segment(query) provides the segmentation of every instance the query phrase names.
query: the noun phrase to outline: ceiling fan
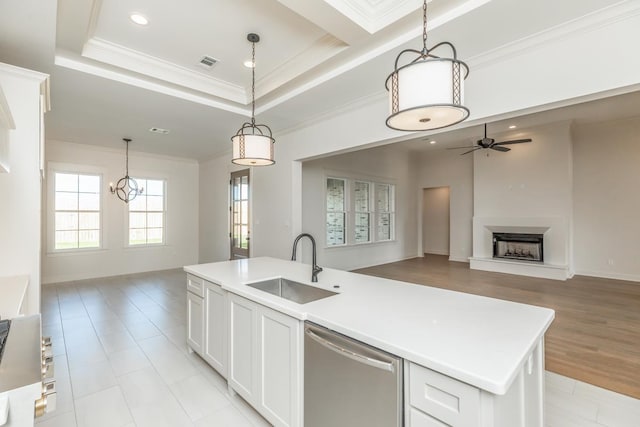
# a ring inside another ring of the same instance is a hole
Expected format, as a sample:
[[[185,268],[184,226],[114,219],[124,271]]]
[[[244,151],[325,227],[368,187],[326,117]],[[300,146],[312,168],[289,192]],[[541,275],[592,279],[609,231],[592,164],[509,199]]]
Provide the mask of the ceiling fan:
[[[495,142],[495,139],[487,137],[487,125],[485,122],[484,127],[484,137],[476,142],[476,145],[461,147],[453,147],[447,149],[459,149],[470,148],[472,149],[460,154],[463,155],[479,150],[484,149],[492,149],[497,151],[506,152],[510,151],[511,149],[507,147],[504,147],[504,145],[508,145],[522,143],[532,142],[532,139],[522,139],[505,141],[499,142]]]

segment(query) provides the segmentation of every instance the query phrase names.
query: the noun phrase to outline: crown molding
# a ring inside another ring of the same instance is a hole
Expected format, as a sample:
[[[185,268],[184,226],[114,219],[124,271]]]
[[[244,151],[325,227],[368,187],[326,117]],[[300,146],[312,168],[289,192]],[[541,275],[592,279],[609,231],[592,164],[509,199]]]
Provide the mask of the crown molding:
[[[244,87],[227,82],[189,69],[172,63],[99,38],[93,37],[85,43],[81,56],[126,69],[164,81],[189,88],[210,95],[218,97],[234,102],[244,104],[248,103],[248,94]]]
[[[418,8],[418,0],[325,0],[328,4],[369,33],[373,34],[411,12]]]
[[[640,14],[640,1],[621,1],[613,5],[592,12],[580,17],[504,45],[465,60],[471,69],[478,69],[522,55],[532,50],[543,48],[551,43],[578,36],[594,30],[614,24],[618,22],[632,18]]]
[[[99,63],[93,61],[63,50],[57,50],[55,57],[55,65],[94,75],[149,90],[161,93],[178,98],[227,111],[248,117],[252,116],[250,108],[243,108],[220,101],[208,96],[199,94],[179,86],[168,85],[166,82],[156,82],[148,78],[139,76],[125,70]]]
[[[7,129],[11,129],[9,130],[15,129],[15,122],[11,113],[11,111],[1,86],[0,87],[0,128]]]

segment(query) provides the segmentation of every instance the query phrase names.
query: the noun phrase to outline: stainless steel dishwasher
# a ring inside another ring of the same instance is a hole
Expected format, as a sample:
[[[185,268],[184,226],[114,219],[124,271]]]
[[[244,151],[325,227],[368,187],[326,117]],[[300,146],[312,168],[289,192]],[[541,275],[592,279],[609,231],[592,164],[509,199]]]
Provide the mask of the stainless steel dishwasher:
[[[304,427],[339,427],[343,426],[390,427],[403,425],[403,388],[402,359],[390,354],[310,322],[305,322],[304,357]]]

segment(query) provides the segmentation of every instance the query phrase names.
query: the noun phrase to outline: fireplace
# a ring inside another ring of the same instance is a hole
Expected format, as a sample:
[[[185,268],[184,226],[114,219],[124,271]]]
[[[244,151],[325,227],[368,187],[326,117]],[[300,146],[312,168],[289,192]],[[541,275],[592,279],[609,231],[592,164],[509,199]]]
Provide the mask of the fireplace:
[[[513,233],[499,233],[493,232],[493,258],[538,262],[541,263],[544,261],[543,250],[543,234]]]

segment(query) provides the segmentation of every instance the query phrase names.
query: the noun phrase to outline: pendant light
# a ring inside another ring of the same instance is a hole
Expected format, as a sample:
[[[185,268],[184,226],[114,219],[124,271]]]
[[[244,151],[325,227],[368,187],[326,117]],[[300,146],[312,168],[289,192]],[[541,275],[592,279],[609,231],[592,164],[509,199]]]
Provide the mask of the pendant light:
[[[126,145],[126,165],[125,176],[117,181],[117,183],[114,188],[113,183],[110,183],[110,190],[111,194],[115,194],[118,198],[128,204],[131,201],[135,199],[138,195],[143,193],[144,189],[141,187],[139,188],[136,180],[129,176],[128,165],[128,146],[132,139],[126,138],[122,138]]]
[[[385,85],[390,97],[390,114],[386,121],[387,126],[393,129],[407,131],[417,131],[443,128],[461,122],[469,116],[469,110],[463,105],[464,99],[464,80],[468,76],[469,70],[466,64],[458,59],[455,47],[450,42],[440,42],[431,48],[427,48],[427,0],[423,2],[423,50],[406,49],[399,53],[395,61],[395,69],[387,79]],[[432,52],[441,47],[448,47],[452,50],[453,58],[437,56]],[[400,58],[407,53],[412,53],[418,55],[408,63],[399,67]]]
[[[271,165],[275,163],[274,156],[274,144],[275,140],[272,136],[271,130],[268,126],[255,123],[255,45],[260,39],[259,35],[251,33],[247,35],[247,40],[252,43],[252,111],[251,122],[245,122],[235,135],[231,138],[232,144],[232,162],[236,164],[250,166],[260,166]]]

